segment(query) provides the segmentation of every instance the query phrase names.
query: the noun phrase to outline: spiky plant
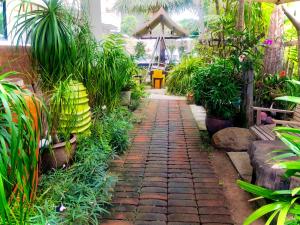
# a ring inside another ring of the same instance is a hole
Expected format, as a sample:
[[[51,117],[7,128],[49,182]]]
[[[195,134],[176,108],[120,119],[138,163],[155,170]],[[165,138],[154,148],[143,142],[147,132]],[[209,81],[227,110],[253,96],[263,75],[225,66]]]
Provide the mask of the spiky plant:
[[[18,14],[16,18],[16,21],[12,29],[14,40],[18,46],[23,46],[30,45],[30,55],[35,66],[40,72],[43,85],[50,88],[58,81],[67,77],[71,73],[67,69],[72,69],[75,61],[76,53],[75,35],[74,34],[76,30],[76,15],[71,10],[66,8],[63,0],[43,0],[38,3],[33,0],[22,0],[16,7]]]
[[[40,118],[38,113],[40,105],[34,97],[14,84],[4,80],[8,76],[13,73],[7,73],[0,76],[0,164],[0,224],[26,224],[26,217],[32,201],[34,199],[37,188],[38,176],[38,154],[40,126]]]

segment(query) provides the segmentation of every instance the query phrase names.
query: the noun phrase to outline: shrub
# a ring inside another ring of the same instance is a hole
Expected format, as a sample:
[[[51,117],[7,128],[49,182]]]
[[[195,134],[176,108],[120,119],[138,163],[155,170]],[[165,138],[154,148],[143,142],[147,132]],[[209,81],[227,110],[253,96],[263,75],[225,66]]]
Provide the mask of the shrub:
[[[129,138],[129,131],[132,127],[130,116],[128,111],[124,108],[120,108],[115,110],[108,115],[105,115],[104,120],[103,118],[104,123],[104,127],[106,134],[107,139],[113,150],[118,154],[122,153],[125,149],[126,150],[130,143]]]
[[[73,70],[73,65],[75,64],[76,50],[75,35],[76,37],[77,20],[73,15],[77,13],[75,7],[71,10],[67,8],[62,0],[47,0],[39,1],[30,0],[26,1],[19,1],[14,10],[18,13],[12,30],[17,46],[24,46],[28,44],[30,45],[30,55],[36,68],[40,73],[40,77],[42,81],[42,85],[46,88],[51,89],[56,82],[66,78]],[[27,38],[23,38],[26,34]]]
[[[10,75],[16,75],[10,72],[5,74],[0,75],[0,125],[0,184],[0,224],[25,224],[28,212],[33,200],[36,195],[38,179],[38,153],[39,135],[41,132],[41,123],[39,110],[41,109],[40,103],[32,94],[27,91],[23,90],[16,85],[3,79]]]
[[[142,98],[146,96],[145,88],[146,87],[142,84],[135,83],[135,84],[132,90],[131,97],[131,103],[129,107],[132,111],[136,110],[139,106]]]
[[[120,153],[128,147],[129,143],[129,131],[131,127],[131,115],[127,109],[117,109],[108,114],[104,108],[95,111],[95,119],[91,129],[92,135],[88,137],[83,137],[79,138],[73,165],[66,169],[59,169],[43,176],[39,186],[38,198],[31,212],[29,223],[34,224],[100,224],[99,218],[103,215],[108,213],[107,210],[116,178],[108,173],[108,161],[114,156],[115,152]]]
[[[207,110],[210,115],[226,119],[232,118],[236,112],[237,108],[234,104],[238,104],[239,98],[239,89],[238,80],[235,78],[233,66],[230,60],[222,59],[216,59],[215,62],[205,67],[201,67],[196,70],[194,74],[193,84],[195,99],[197,104],[201,104],[205,106]]]
[[[81,75],[78,79],[86,86],[92,105],[97,106],[101,106],[105,105],[110,109],[112,109],[118,105],[120,98],[120,94],[122,89],[127,87],[131,80],[136,70],[136,65],[133,60],[127,52],[124,47],[125,42],[120,35],[109,35],[99,43],[96,42],[88,28],[82,28],[80,35],[78,37],[78,52],[81,54],[77,61],[78,63],[77,67]]]
[[[199,67],[203,65],[203,60],[199,58],[190,57],[186,57],[182,59],[181,63],[175,66],[167,77],[167,83],[168,92],[178,95],[185,95],[190,91],[192,90],[192,80],[193,74],[197,69]]]
[[[136,46],[135,47],[135,57],[138,59],[145,57],[146,53],[146,49],[145,49],[146,47],[144,43],[142,42],[137,42]]]
[[[293,103],[283,102],[278,102],[274,101],[274,98],[280,96],[286,95],[290,95],[299,96],[300,92],[300,88],[296,85],[291,82],[289,82],[289,78],[286,76],[284,71],[282,71],[280,75],[280,73],[272,74],[265,74],[257,76],[256,75],[255,82],[255,99],[256,105],[262,106],[265,107],[270,107],[274,102],[275,104],[274,108],[293,108],[294,104]]]
[[[34,208],[29,223],[34,224],[98,224],[98,217],[102,214],[106,212],[105,208],[107,203],[111,197],[110,191],[115,179],[107,173],[107,162],[111,155],[109,154],[110,150],[108,146],[104,142],[93,137],[87,137],[78,141],[78,146],[76,152],[75,162],[70,168],[57,170],[47,175],[43,175],[42,179],[39,186],[39,196]],[[61,209],[62,205],[66,210]]]

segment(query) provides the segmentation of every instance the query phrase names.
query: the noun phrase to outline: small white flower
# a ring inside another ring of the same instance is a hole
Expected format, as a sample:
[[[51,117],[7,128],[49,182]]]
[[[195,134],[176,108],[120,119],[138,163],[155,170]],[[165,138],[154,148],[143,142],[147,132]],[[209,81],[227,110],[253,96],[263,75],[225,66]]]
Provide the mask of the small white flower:
[[[102,110],[106,110],[107,109],[106,105],[103,105],[102,108]]]
[[[63,169],[67,167],[66,166],[64,163],[62,167]]]
[[[62,212],[66,210],[66,206],[65,208],[63,204],[62,204],[59,209],[60,212]]]
[[[245,60],[246,56],[244,55],[240,55],[239,57],[239,61],[242,62]]]

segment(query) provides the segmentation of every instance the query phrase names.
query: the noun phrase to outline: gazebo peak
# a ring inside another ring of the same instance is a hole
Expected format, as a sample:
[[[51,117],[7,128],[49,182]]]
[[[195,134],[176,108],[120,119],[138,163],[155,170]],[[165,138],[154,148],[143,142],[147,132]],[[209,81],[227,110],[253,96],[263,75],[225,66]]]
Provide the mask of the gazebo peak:
[[[151,33],[154,29],[156,27],[160,24],[164,27],[166,27],[170,29],[172,33],[171,36],[180,38],[181,37],[186,37],[188,36],[188,32],[171,19],[170,17],[163,7],[161,7],[154,15],[151,19],[140,27],[133,35],[134,37],[139,38],[145,38],[147,35],[151,37]]]

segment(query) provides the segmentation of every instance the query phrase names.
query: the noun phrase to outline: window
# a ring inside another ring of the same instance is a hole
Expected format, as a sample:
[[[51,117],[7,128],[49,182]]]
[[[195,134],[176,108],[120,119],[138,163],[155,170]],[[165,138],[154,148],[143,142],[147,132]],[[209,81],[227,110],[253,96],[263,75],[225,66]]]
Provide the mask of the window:
[[[0,40],[3,39],[7,39],[7,28],[6,23],[7,25],[6,18],[6,1],[4,0],[0,0]]]

